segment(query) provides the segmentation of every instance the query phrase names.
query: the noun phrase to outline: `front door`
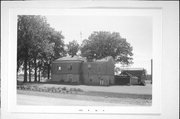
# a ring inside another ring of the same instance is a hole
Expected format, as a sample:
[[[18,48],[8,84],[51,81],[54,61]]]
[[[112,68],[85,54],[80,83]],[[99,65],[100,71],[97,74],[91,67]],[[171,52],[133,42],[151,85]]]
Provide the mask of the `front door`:
[[[92,77],[91,79],[92,73],[91,75],[92,65],[90,63],[87,65],[88,71],[88,76],[89,84],[92,85],[93,81]]]
[[[67,77],[67,82],[71,83],[73,79],[73,75],[72,74],[68,74]]]

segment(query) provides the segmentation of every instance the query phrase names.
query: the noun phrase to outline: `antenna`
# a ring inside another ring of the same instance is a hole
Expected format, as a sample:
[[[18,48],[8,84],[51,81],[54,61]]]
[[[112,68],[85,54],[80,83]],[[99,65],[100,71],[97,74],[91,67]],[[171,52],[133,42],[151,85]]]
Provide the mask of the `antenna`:
[[[80,39],[82,42],[82,32],[80,32]]]

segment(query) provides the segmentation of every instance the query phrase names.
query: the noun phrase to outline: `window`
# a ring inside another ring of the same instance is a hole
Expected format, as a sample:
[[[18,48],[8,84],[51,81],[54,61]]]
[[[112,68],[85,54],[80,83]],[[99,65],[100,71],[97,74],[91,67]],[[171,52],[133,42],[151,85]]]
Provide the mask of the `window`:
[[[61,70],[61,66],[60,67],[59,65],[58,70]]]

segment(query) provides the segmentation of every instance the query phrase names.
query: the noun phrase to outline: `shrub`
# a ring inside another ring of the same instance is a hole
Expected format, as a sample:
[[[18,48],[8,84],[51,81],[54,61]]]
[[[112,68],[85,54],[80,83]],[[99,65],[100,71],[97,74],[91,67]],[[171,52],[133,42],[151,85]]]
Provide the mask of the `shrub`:
[[[66,90],[66,87],[63,87],[62,90]]]

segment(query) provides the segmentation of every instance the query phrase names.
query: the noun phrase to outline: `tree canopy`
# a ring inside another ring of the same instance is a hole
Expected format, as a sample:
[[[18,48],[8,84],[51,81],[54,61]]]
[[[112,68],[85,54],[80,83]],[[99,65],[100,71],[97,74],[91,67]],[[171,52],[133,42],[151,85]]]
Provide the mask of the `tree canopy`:
[[[132,58],[131,56],[133,55],[132,51],[133,49],[131,45],[127,41],[124,37],[123,39],[118,32],[114,32],[100,31],[94,31],[88,38],[88,39],[83,40],[83,42],[81,46],[81,55],[85,57],[90,60],[93,59],[100,59],[108,56],[112,56],[115,60],[116,62],[120,62],[120,63],[128,65],[128,64],[132,63]]]
[[[70,44],[67,44],[67,53],[73,57],[73,56],[77,55],[77,53],[79,49],[79,45],[77,41],[75,40],[72,41],[68,43]]]

